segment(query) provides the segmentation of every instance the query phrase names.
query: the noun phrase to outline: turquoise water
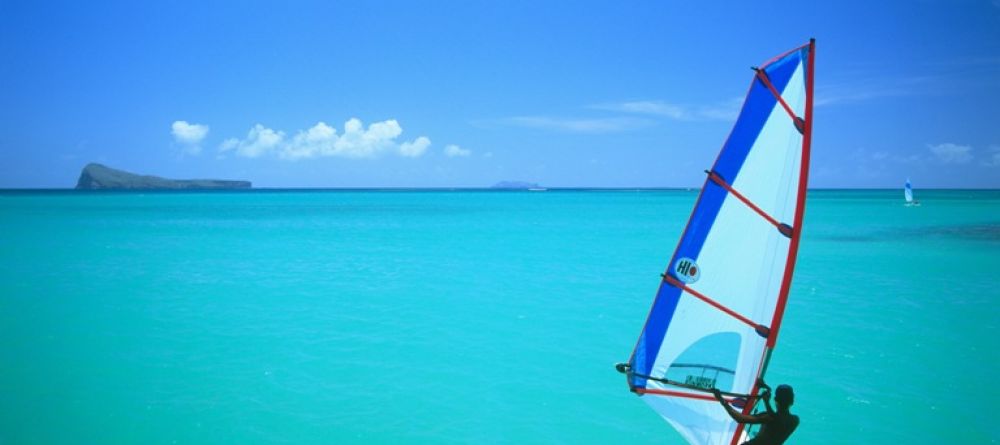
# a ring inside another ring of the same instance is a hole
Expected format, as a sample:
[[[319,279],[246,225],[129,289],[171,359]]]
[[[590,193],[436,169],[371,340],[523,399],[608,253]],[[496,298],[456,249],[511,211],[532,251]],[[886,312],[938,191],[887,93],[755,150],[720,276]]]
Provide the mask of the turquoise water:
[[[674,191],[424,192],[384,191],[244,192],[240,193],[0,193],[0,444],[479,444],[652,444],[683,443],[679,436],[628,389],[612,365],[627,358],[697,192]],[[996,343],[1000,310],[997,269],[1000,264],[1000,191],[918,191],[921,207],[903,207],[901,191],[811,191],[797,272],[768,381],[793,383],[802,424],[790,443],[997,443],[994,418],[1000,357]]]

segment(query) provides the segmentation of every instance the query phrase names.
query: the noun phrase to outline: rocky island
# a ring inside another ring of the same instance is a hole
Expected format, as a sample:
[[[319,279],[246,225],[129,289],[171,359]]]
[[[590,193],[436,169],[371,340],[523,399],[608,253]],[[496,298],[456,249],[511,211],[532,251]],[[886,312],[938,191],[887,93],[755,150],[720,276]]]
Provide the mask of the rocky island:
[[[93,190],[108,189],[239,189],[251,189],[251,181],[201,179],[185,180],[174,180],[148,175],[140,175],[112,168],[96,163],[90,163],[83,168],[75,189]]]

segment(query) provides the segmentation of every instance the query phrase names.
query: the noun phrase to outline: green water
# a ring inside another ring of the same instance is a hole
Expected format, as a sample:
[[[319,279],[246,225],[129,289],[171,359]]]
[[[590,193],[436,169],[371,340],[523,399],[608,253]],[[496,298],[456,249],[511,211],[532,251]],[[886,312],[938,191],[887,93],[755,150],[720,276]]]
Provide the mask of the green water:
[[[385,191],[306,191],[223,193],[106,193],[0,192],[0,444],[140,443],[145,444],[527,444],[682,443],[681,437],[631,393],[612,365],[627,358],[697,193],[680,191],[419,192]],[[998,347],[1000,239],[1000,191],[918,191],[921,207],[903,207],[901,191],[811,191],[795,281],[768,381],[795,385],[802,424],[790,443],[997,443],[993,404],[1000,394],[993,379],[1000,369]]]

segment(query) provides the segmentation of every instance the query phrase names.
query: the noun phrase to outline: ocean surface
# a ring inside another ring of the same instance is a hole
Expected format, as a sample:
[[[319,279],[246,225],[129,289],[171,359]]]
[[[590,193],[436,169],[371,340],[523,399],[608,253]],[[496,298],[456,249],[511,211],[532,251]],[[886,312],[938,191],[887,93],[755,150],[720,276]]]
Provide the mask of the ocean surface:
[[[698,191],[551,191],[543,192],[437,191],[274,191],[187,193],[0,192],[0,444],[681,444],[680,436],[631,392],[612,365],[628,358]],[[795,386],[801,425],[789,444],[997,443],[1000,360],[1000,191],[917,191],[920,207],[903,207],[901,190],[883,191],[810,191],[796,277],[767,380]]]

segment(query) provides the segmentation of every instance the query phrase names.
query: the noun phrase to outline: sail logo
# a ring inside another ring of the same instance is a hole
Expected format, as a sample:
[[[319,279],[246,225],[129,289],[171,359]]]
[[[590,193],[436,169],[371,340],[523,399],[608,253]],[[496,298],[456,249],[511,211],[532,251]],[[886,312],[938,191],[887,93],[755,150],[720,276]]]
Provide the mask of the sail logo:
[[[685,379],[685,384],[699,388],[706,389],[712,389],[716,387],[716,379],[711,378],[702,376],[698,376],[688,375]]]
[[[690,258],[682,257],[676,261],[673,270],[675,276],[683,282],[688,284],[696,282],[700,277],[700,269],[696,262]]]

